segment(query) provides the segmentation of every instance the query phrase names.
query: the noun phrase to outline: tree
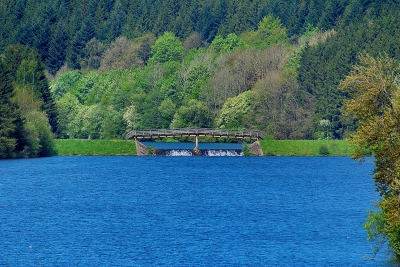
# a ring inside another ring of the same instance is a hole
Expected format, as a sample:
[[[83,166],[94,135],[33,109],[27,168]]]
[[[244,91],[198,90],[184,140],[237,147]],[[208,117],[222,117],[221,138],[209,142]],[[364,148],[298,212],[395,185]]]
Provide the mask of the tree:
[[[67,94],[67,89],[69,89],[73,87],[75,83],[79,81],[82,77],[82,75],[76,71],[69,71],[61,75],[55,80],[52,81],[50,85],[50,89],[53,96],[56,101],[58,101],[63,97],[66,92]]]
[[[263,18],[263,19],[259,24],[257,31],[251,31],[242,35],[243,39],[248,43],[259,49],[264,49],[269,46],[279,44],[284,44],[288,43],[286,28],[283,27],[281,21],[277,18],[270,15]]]
[[[147,62],[150,58],[151,56],[151,46],[155,43],[156,39],[156,37],[152,34],[147,34],[139,38],[137,38],[138,43],[140,44],[138,49],[137,52],[138,57],[142,60],[144,64],[147,64]]]
[[[204,103],[197,100],[191,99],[193,100],[189,100],[187,104],[179,108],[177,112],[175,113],[174,118],[171,124],[171,128],[207,128],[211,126],[211,118],[209,110]]]
[[[54,138],[49,124],[47,115],[42,111],[36,110],[32,110],[24,115],[25,120],[24,131],[24,136],[26,140],[26,145],[21,153],[25,157],[36,157],[40,156],[42,157],[51,156],[55,154],[54,147]]]
[[[11,157],[15,156],[15,151],[17,143],[16,133],[17,131],[17,125],[16,123],[19,119],[19,114],[17,105],[12,101],[14,95],[13,88],[9,79],[10,77],[3,63],[0,60],[0,158],[4,158]]]
[[[63,65],[66,58],[66,53],[68,37],[65,27],[66,24],[59,22],[56,26],[49,43],[48,55],[46,59],[46,64],[51,75],[55,75],[57,72]]]
[[[117,70],[123,70],[130,69],[133,67],[138,67],[144,65],[143,61],[139,58],[137,51],[140,47],[125,37],[119,37],[113,42],[108,50],[104,52],[101,62],[100,70],[104,71]]]
[[[3,61],[7,67],[9,72],[11,81],[14,86],[19,86],[31,90],[36,98],[43,100],[43,103],[41,107],[42,111],[46,112],[53,132],[57,132],[57,109],[49,87],[47,79],[44,72],[45,70],[44,64],[40,61],[40,55],[34,50],[26,46],[18,45],[14,45],[7,48],[3,56]]]
[[[216,121],[217,127],[221,128],[236,129],[245,129],[247,125],[246,126],[247,120],[247,114],[252,102],[252,94],[249,90],[235,97],[229,99],[225,102],[221,111]]]
[[[166,32],[157,39],[155,43],[152,47],[152,56],[151,60],[153,60],[162,63],[169,61],[180,61],[182,58],[182,54],[184,49],[181,41],[171,32]]]
[[[206,66],[202,64],[198,64],[189,69],[186,75],[186,78],[183,86],[183,90],[181,98],[183,99],[190,98],[194,99],[198,99],[201,91],[202,89],[208,81],[210,77],[210,73]]]
[[[220,35],[217,35],[213,41],[212,41],[211,45],[215,50],[216,52],[221,53],[226,53],[234,51],[237,48],[242,48],[246,47],[246,43],[239,37],[236,34],[232,33],[228,34],[226,38],[224,38]]]
[[[71,127],[71,122],[74,121],[75,117],[76,117],[79,110],[80,110],[81,106],[77,98],[70,93],[67,93],[63,95],[63,97],[57,102],[57,106],[59,113],[58,121],[60,126],[58,130],[58,134],[59,138],[66,138],[73,137],[68,135],[74,132],[70,129]]]
[[[348,93],[350,98],[343,105],[344,110],[348,116],[352,116],[358,119],[358,127],[356,132],[350,137],[350,141],[356,145],[356,150],[352,157],[356,159],[362,159],[366,151],[372,150],[375,160],[374,178],[376,189],[381,194],[381,199],[378,204],[381,210],[374,213],[382,218],[377,220],[375,216],[369,216],[370,219],[375,218],[373,222],[365,225],[369,228],[369,233],[373,233],[372,228],[376,229],[374,241],[378,241],[383,239],[387,240],[394,253],[399,257],[400,253],[400,93],[400,68],[399,63],[385,54],[375,58],[367,54],[361,54],[359,58],[359,64],[353,67],[352,71],[340,84],[339,89]],[[383,224],[377,224],[383,219]]]
[[[99,41],[97,39],[93,38],[86,45],[84,50],[83,51],[83,55],[80,62],[82,69],[91,70],[96,70],[100,68],[100,64],[102,57],[103,53],[105,49],[104,45]]]
[[[137,112],[135,105],[132,104],[132,105],[128,107],[123,115],[123,119],[125,122],[127,126],[127,131],[129,131],[140,128],[140,116]]]
[[[176,106],[172,101],[170,98],[165,98],[167,99],[163,100],[158,108],[158,110],[160,113],[163,120],[162,123],[162,128],[168,128],[168,127],[170,124],[176,111]]]
[[[202,40],[202,36],[201,34],[197,32],[193,32],[187,37],[183,43],[183,44],[185,51],[186,52],[191,49],[194,48],[199,48],[203,46],[205,46],[205,41]]]

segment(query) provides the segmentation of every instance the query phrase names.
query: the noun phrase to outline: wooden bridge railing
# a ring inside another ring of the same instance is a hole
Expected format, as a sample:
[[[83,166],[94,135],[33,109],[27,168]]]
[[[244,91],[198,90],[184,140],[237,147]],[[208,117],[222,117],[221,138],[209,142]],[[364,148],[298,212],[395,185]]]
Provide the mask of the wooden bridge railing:
[[[136,138],[140,139],[147,138],[145,139],[158,138],[172,137],[193,136],[200,136],[217,137],[240,138],[261,139],[265,139],[265,135],[261,132],[256,130],[235,130],[217,129],[213,129],[203,128],[201,129],[170,129],[148,130],[134,130],[128,133],[125,138],[128,139]]]

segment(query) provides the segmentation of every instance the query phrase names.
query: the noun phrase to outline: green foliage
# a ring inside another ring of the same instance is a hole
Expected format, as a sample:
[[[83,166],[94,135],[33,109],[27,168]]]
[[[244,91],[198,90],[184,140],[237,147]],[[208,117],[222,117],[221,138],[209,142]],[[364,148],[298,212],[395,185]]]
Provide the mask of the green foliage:
[[[290,58],[288,63],[286,65],[286,69],[293,72],[296,77],[297,77],[298,70],[300,69],[301,65],[301,61],[302,55],[305,49],[305,46],[302,46],[297,49],[293,50],[293,51]]]
[[[152,47],[152,55],[151,60],[162,63],[170,61],[181,61],[182,58],[183,48],[182,42],[171,32],[166,32],[157,39],[155,43]]]
[[[249,146],[248,145],[244,145],[243,149],[242,150],[243,155],[246,156],[251,156],[251,154],[249,150]]]
[[[211,115],[208,109],[205,104],[197,100],[192,99],[188,101],[186,105],[180,107],[175,114],[172,122],[170,128],[211,128]]]
[[[43,63],[41,62],[40,55],[34,50],[29,47],[20,45],[15,45],[13,46],[7,47],[3,56],[3,61],[9,71],[11,81],[15,87],[16,86],[30,88],[36,98],[43,100],[42,104],[40,108],[47,114],[53,132],[57,132],[57,117],[58,115],[55,102],[50,91],[47,79],[44,72],[45,71]]]
[[[343,1],[313,0],[307,1],[221,0],[211,1],[201,0],[194,2],[190,2],[179,0],[173,2],[156,0],[151,2],[145,1],[136,1],[132,3],[124,1],[107,1],[103,0],[95,2],[84,0],[77,0],[72,2],[58,1],[29,1],[11,0],[0,3],[1,30],[0,53],[9,45],[19,43],[30,46],[39,52],[49,71],[54,76],[67,62],[69,67],[76,68],[85,68],[97,66],[95,53],[87,53],[88,44],[94,38],[107,46],[119,37],[124,36],[132,40],[149,33],[159,36],[165,32],[172,32],[181,39],[185,38],[196,32],[206,40],[211,41],[218,35],[225,36],[231,33],[238,35],[247,32],[264,31],[268,32],[272,28],[265,28],[263,23],[259,23],[269,17],[279,19],[288,36],[297,36],[305,31],[309,24],[325,29],[345,27],[362,20],[362,16],[380,16],[388,11],[395,11],[397,7],[397,1],[382,1],[375,3],[368,1]],[[268,26],[277,26],[274,21],[270,20]],[[262,37],[255,41],[264,46]],[[272,38],[272,43],[280,39]],[[143,62],[148,62],[145,55]]]
[[[127,126],[127,132],[132,131],[130,130],[140,129],[140,115],[137,111],[135,105],[130,105],[132,106],[129,106],[123,115],[123,119],[125,122]]]
[[[246,47],[246,43],[239,37],[236,34],[232,33],[225,38],[224,39],[221,35],[217,35],[211,44],[215,51],[219,53],[226,53],[234,51],[237,48],[244,48]]]
[[[0,158],[49,156],[53,154],[53,135],[49,119],[53,121],[53,126],[57,127],[56,115],[56,110],[49,90],[47,86],[47,81],[43,73],[43,69],[36,53],[27,47],[19,45],[7,48],[6,53],[0,60],[0,134]]]
[[[184,85],[182,95],[179,97],[183,100],[188,99],[198,99],[202,91],[202,90],[207,84],[211,75],[207,67],[203,64],[199,64],[194,66],[189,70]]]
[[[384,215],[382,211],[369,211],[366,219],[363,225],[363,227],[367,233],[367,239],[368,241],[373,243],[373,253],[371,259],[374,259],[376,255],[382,247],[386,242],[386,237],[383,233],[385,232],[385,220]]]
[[[154,155],[154,148],[155,147],[151,146],[146,147],[148,148],[148,155]]]
[[[251,31],[243,34],[242,37],[247,43],[253,46],[258,49],[264,49],[272,45],[283,44],[288,44],[287,34],[286,29],[282,24],[279,18],[275,18],[273,15],[269,15],[265,17],[260,22],[256,31]]]
[[[178,127],[193,127],[197,125],[204,127],[212,127],[215,122],[220,127],[234,128],[239,129],[265,127],[263,123],[259,123],[254,117],[270,113],[271,104],[260,103],[258,110],[254,112],[255,100],[251,98],[255,90],[254,85],[259,80],[276,75],[283,66],[288,52],[286,48],[282,47],[271,47],[263,51],[253,49],[237,51],[231,54],[216,55],[213,48],[190,50],[182,62],[170,61],[159,63],[154,61],[143,68],[135,68],[131,70],[102,72],[94,71],[84,74],[68,72],[52,82],[51,89],[61,97],[58,102],[60,113],[60,120],[63,124],[59,137],[68,138],[121,138],[125,132],[131,129],[144,129]],[[296,106],[294,97],[297,87],[294,78],[286,78],[277,82],[277,88],[263,87],[262,90],[284,92],[288,95],[272,97],[271,102],[289,100],[281,107],[286,110]],[[299,115],[295,114],[291,117],[299,122],[295,126],[287,123],[288,117],[282,116],[282,124],[294,131],[297,125],[305,125],[299,119]],[[94,106],[103,110],[96,115],[102,123],[88,115]],[[263,94],[257,101],[269,94],[260,91],[255,95]]]
[[[99,136],[103,139],[119,139],[123,138],[123,135],[126,131],[126,126],[123,119],[123,115],[120,111],[115,110],[113,106],[108,106],[101,125],[101,136]]]
[[[67,89],[73,87],[75,83],[81,79],[82,77],[83,76],[76,71],[70,71],[61,75],[55,80],[50,84],[50,89],[53,96],[56,101],[58,101],[63,97],[66,92]]]
[[[375,58],[367,54],[360,54],[359,59],[359,65],[354,66],[352,72],[340,83],[340,90],[346,91],[350,98],[343,104],[346,115],[354,117],[358,120],[358,129],[349,139],[357,148],[353,155],[354,159],[363,159],[366,150],[372,150],[375,158],[374,180],[378,191],[382,197],[378,205],[382,212],[374,215],[382,215],[383,218],[376,216],[368,219],[373,220],[367,228],[369,235],[374,239],[382,240],[387,239],[390,247],[396,255],[400,256],[400,215],[399,211],[400,197],[400,165],[399,160],[400,154],[400,99],[398,78],[400,74],[400,67],[398,62],[385,54]],[[372,232],[371,225],[375,227]],[[384,227],[381,226],[384,220]]]
[[[54,137],[52,133],[45,113],[36,111],[30,111],[26,116],[25,129],[25,136],[27,143],[22,152],[23,157],[46,157],[51,156],[55,154],[54,147]]]
[[[309,92],[317,98],[314,110],[315,132],[318,125],[318,121],[323,118],[328,119],[332,122],[331,133],[334,138],[344,138],[357,128],[354,120],[347,120],[343,118],[339,109],[346,98],[346,94],[337,89],[340,81],[346,77],[351,69],[352,65],[357,64],[357,54],[364,51],[373,56],[377,56],[383,52],[394,58],[399,59],[399,47],[396,43],[400,35],[398,13],[394,3],[382,2],[366,5],[358,1],[351,1],[348,11],[355,10],[351,12],[355,17],[342,23],[340,27],[336,27],[336,33],[330,36],[325,42],[321,42],[316,45],[312,45],[306,46],[301,59],[298,71],[299,77],[300,90]],[[356,16],[359,19],[353,20]],[[320,28],[321,26],[313,23]]]
[[[59,126],[59,130],[58,134],[59,138],[68,138],[71,133],[73,138],[74,134],[73,132],[75,132],[71,129],[72,125],[71,122],[74,120],[78,113],[81,107],[81,105],[76,97],[70,93],[67,93],[63,95],[63,97],[57,102],[57,106],[59,113],[59,117],[58,117],[60,128]]]
[[[9,75],[6,69],[4,64],[0,60],[0,158],[4,158],[11,157],[15,156],[15,151],[18,139],[16,135],[17,127],[16,120],[17,122],[20,116],[17,105],[12,101],[14,94],[9,77]]]
[[[170,98],[167,98],[163,100],[158,108],[159,113],[160,111],[161,117],[163,118],[162,127],[160,127],[164,129],[168,128],[173,118],[176,111],[176,106]]]
[[[325,145],[321,145],[319,150],[319,154],[325,156],[329,155],[330,153],[330,152],[327,146]]]
[[[219,115],[216,120],[217,127],[221,128],[234,129],[238,129],[242,128],[246,125],[247,119],[247,115],[248,111],[251,106],[252,98],[251,92],[247,91],[233,98],[229,98],[224,104],[222,109]]]

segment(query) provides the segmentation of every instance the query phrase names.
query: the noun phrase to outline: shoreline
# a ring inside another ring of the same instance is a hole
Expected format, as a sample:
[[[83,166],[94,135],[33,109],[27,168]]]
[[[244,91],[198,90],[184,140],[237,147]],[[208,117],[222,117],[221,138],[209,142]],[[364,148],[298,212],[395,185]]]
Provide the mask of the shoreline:
[[[349,143],[343,140],[260,140],[261,147],[265,157],[266,156],[337,156],[350,156],[353,151],[350,147]],[[55,145],[56,155],[61,156],[136,156],[137,152],[135,142],[134,140],[96,140],[74,139],[55,139]]]

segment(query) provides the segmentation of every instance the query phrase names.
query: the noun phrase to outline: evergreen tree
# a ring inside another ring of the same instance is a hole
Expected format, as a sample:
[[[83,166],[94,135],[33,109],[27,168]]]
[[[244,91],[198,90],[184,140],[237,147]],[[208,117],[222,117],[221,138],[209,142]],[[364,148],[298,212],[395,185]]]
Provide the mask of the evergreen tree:
[[[109,25],[108,31],[109,30],[107,38],[110,42],[114,40],[119,37],[122,33],[123,28],[126,22],[126,14],[124,9],[123,6],[120,1],[116,1],[116,2],[112,11],[111,10],[110,18],[107,22]]]
[[[12,100],[14,96],[13,89],[11,82],[9,73],[3,62],[0,59],[0,158],[5,158],[12,157],[16,156],[17,136],[17,127],[21,125],[18,107]]]
[[[68,36],[65,30],[65,23],[59,22],[55,28],[54,32],[50,41],[49,46],[48,56],[46,60],[47,70],[54,76],[58,70],[62,67],[65,61],[66,57],[66,53]]]
[[[50,91],[47,79],[44,73],[45,68],[43,63],[41,62],[39,54],[34,50],[26,46],[19,45],[15,45],[7,48],[3,56],[3,60],[9,72],[11,81],[14,86],[19,86],[31,89],[36,98],[44,100],[41,108],[48,116],[51,127],[53,132],[56,132],[57,128],[57,112],[55,103]]]

